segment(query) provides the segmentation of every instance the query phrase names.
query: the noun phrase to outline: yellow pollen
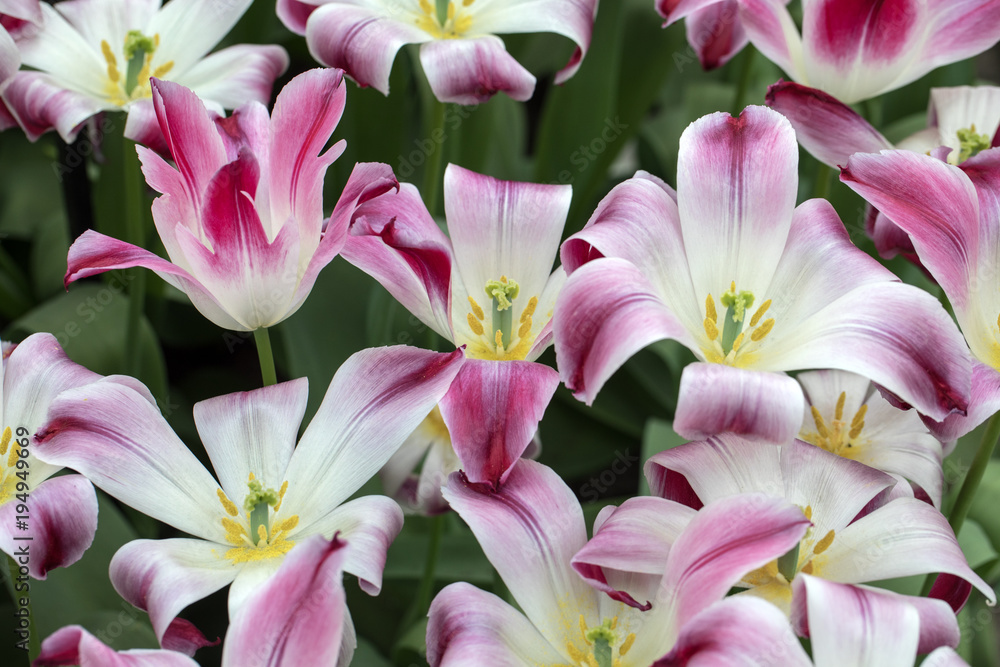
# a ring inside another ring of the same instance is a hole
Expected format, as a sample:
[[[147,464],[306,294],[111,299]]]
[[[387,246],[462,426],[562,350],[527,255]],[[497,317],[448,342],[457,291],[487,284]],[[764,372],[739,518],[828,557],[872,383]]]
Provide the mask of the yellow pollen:
[[[616,616],[612,618],[611,627],[612,631],[613,630],[617,628],[618,620],[617,616]]]
[[[819,435],[824,439],[829,437],[829,432],[824,420],[819,410],[816,406],[811,406],[811,412]]]
[[[294,529],[299,523],[299,515],[294,515],[277,523],[274,527],[274,532],[275,534],[288,532]]]
[[[582,662],[587,659],[587,656],[578,648],[571,642],[566,642],[566,649],[574,663],[578,664]]]
[[[8,446],[12,438],[12,432],[11,427],[7,426],[4,430],[2,436],[0,439],[0,457],[6,454]]]
[[[447,9],[447,20],[450,21],[454,20],[456,10],[455,6],[453,2],[449,2]]]
[[[757,342],[761,340],[769,334],[774,325],[774,318],[766,320],[756,329],[751,333],[751,341]]]
[[[622,644],[619,649],[619,656],[625,656],[628,652],[632,646],[636,638],[635,633],[630,633],[626,638]]]
[[[841,392],[836,405],[835,412],[835,419],[840,421],[843,417],[843,413],[846,400],[846,392]]]
[[[494,340],[496,347],[498,352],[502,353],[503,348],[503,344],[502,331],[498,329],[495,333]]]
[[[742,331],[736,338],[733,343],[732,350],[737,352],[742,342],[744,337],[744,333]]]
[[[522,338],[526,336],[530,333],[532,327],[532,323],[530,319],[522,323],[518,331],[518,337]]]
[[[731,283],[730,292],[735,293],[736,291],[735,286],[735,282],[734,279]]]
[[[421,10],[426,14],[430,15],[434,15],[435,11],[431,4],[426,0],[419,0],[419,5]]]
[[[101,48],[107,64],[107,73],[108,77],[112,82],[117,83],[120,77],[120,74],[117,68],[117,63],[116,58],[109,44],[106,40],[102,40],[101,44]]]
[[[485,314],[483,310],[475,300],[469,295],[468,300],[472,309],[472,314],[474,314],[476,319],[481,321],[485,319]]]
[[[474,1],[475,0],[463,0],[463,3],[462,3],[464,7],[468,7],[472,5]]]
[[[771,304],[771,300],[769,299],[763,303],[753,315],[749,324],[750,327],[755,327],[768,309]]]
[[[255,475],[252,471],[249,473],[248,482],[251,482],[255,480]]]
[[[812,574],[813,572],[813,564],[811,561],[801,568],[800,572],[807,574]]]
[[[588,667],[600,667],[599,663],[597,662],[596,658],[593,654],[589,654],[586,659]]]
[[[581,634],[585,642],[587,642],[586,635],[588,629],[583,615],[581,613],[579,616],[579,623]]]
[[[536,309],[538,302],[538,297],[531,297],[528,303],[525,307],[520,317],[520,322],[523,323],[528,321],[529,323]]]
[[[236,505],[227,497],[222,489],[217,489],[217,495],[226,512],[231,516],[239,516],[239,511]]]
[[[862,405],[857,412],[851,422],[851,429],[849,432],[849,438],[853,439],[858,437],[864,428],[865,423],[864,419],[867,409],[867,405]]]
[[[714,323],[717,323],[717,312],[715,307],[714,300],[711,294],[709,294],[706,299],[705,307],[706,311],[706,320],[710,320]]]
[[[706,333],[710,341],[714,341],[719,337],[719,332],[715,321],[711,319],[707,318],[704,321],[704,326]]]
[[[172,69],[174,65],[174,61],[169,61],[159,66],[153,71],[153,76],[157,78],[162,78],[166,74]]]
[[[807,506],[803,512],[806,518],[811,521],[812,512],[811,505]]]
[[[282,484],[279,491],[279,498],[278,502],[274,507],[273,511],[276,513],[280,510],[283,500],[283,499],[288,487],[288,483],[286,479]]]
[[[246,538],[246,533],[243,527],[235,521],[227,517],[223,517],[221,522],[226,533],[226,540],[235,546],[239,546],[249,542]]]
[[[474,313],[467,313],[467,319],[469,326],[473,333],[479,336],[483,335],[485,331],[483,324],[474,315]]]
[[[830,530],[815,546],[813,550],[813,554],[819,554],[826,550],[831,545],[834,540],[835,534],[835,530]]]
[[[998,323],[998,328],[1000,328],[1000,314],[998,314],[997,325]]]
[[[7,461],[7,468],[11,468],[15,466],[18,458],[19,458],[19,451],[20,447],[15,443],[11,448]]]

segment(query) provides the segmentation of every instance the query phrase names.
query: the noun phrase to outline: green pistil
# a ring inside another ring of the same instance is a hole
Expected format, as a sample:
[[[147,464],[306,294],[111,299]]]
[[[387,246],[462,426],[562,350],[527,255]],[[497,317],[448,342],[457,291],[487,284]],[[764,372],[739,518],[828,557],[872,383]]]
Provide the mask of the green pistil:
[[[155,38],[147,37],[137,30],[131,30],[126,36],[124,48],[124,54],[128,63],[126,71],[125,88],[131,94],[137,85],[140,72],[145,64],[145,58],[147,54],[151,54],[156,50]]]
[[[778,558],[777,567],[780,574],[790,583],[797,572],[798,566],[800,543],[797,543],[789,552]]]
[[[987,135],[976,133],[974,123],[970,128],[958,130],[957,134],[960,144],[960,151],[958,159],[959,165],[983,150],[990,148],[991,141]]]
[[[593,644],[594,648],[593,654],[599,667],[613,667],[612,648],[617,639],[616,633],[611,629],[611,619],[605,619],[601,626],[588,630],[584,637]]]
[[[274,489],[265,489],[259,480],[253,479],[247,483],[250,490],[244,501],[244,507],[250,514],[251,540],[256,542],[258,538],[258,526],[263,525],[266,535],[269,530],[268,507],[277,505],[280,499],[279,495]]]
[[[486,293],[492,300],[492,332],[494,336],[496,331],[501,331],[503,343],[508,346],[511,344],[513,319],[512,302],[519,294],[519,286],[517,282],[502,276],[500,280],[491,280],[486,283],[485,289]]]
[[[743,329],[743,323],[746,312],[754,303],[754,295],[748,291],[742,291],[737,294],[735,291],[729,291],[721,295],[720,302],[728,308],[724,318],[721,345],[726,353],[730,352],[737,337]]]

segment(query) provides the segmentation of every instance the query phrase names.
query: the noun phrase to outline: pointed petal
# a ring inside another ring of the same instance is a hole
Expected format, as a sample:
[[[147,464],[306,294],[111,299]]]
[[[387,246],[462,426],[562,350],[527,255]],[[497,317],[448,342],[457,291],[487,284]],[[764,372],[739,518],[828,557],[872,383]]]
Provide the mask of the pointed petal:
[[[496,596],[482,591],[464,582],[449,585],[437,595],[431,605],[427,630],[427,659],[431,667],[477,667],[483,663],[483,656],[488,655],[491,667],[529,667],[540,664],[559,664],[566,661],[526,618]]]
[[[930,33],[923,43],[923,51],[906,76],[898,85],[904,85],[943,65],[963,60],[983,52],[995,45],[998,40],[997,36],[1000,31],[1000,3],[995,0],[932,0],[927,25]],[[976,26],[976,31],[969,31],[968,26]]]
[[[20,54],[14,41],[7,31],[0,25],[0,84],[14,74],[20,68]]]
[[[925,418],[924,423],[940,441],[953,443],[960,437],[970,432],[1000,410],[1000,374],[997,370],[974,359],[972,369],[971,392],[967,415],[955,414],[950,415],[941,423]]]
[[[217,495],[219,486],[186,445],[176,436],[155,406],[139,393],[112,381],[105,380],[62,393],[51,405],[48,424],[38,431],[36,449],[45,460],[77,470],[109,494],[140,511],[190,534],[225,543],[225,534],[220,519],[224,514]]]
[[[6,502],[0,506],[0,549],[13,558],[21,546],[30,545],[30,557],[20,563],[27,566],[31,577],[44,580],[49,570],[58,567],[67,567],[79,560],[92,543],[97,526],[98,512],[97,498],[92,484],[81,475],[65,475],[45,480],[30,492],[30,518],[27,530],[14,533],[14,527],[22,522],[16,521],[18,502]],[[18,538],[32,540],[23,543]]]
[[[32,664],[36,667],[52,667],[74,665],[85,667],[197,667],[197,663],[185,655],[173,651],[165,650],[135,649],[119,653],[108,647],[82,627],[77,625],[71,625],[59,629],[42,642],[40,653]]]
[[[514,100],[523,101],[529,100],[534,91],[536,79],[507,52],[501,39],[493,35],[486,35],[470,39],[436,40],[422,45],[420,49],[421,63],[435,97],[443,103],[474,105],[486,102],[497,92],[504,92]]]
[[[318,7],[309,17],[305,32],[310,54],[313,58],[327,66],[342,69],[362,87],[371,86],[385,95],[389,95],[389,74],[397,52],[404,44],[425,42],[433,39],[430,35],[414,25],[394,18],[390,8],[373,8],[337,3],[331,3]]]
[[[708,293],[720,297],[735,280],[738,290],[762,294],[767,286],[782,254],[792,221],[797,185],[798,150],[793,129],[783,116],[765,107],[749,107],[736,119],[723,112],[706,116],[692,123],[681,136],[677,171],[678,204],[685,247],[687,252],[694,290],[700,301]]]
[[[136,147],[140,152],[144,149],[151,149],[165,155],[169,155],[169,149],[163,136],[151,99],[142,99],[131,104],[127,113],[124,136],[140,145]]]
[[[287,70],[290,58],[284,48],[274,45],[260,45],[240,44],[217,51],[200,60],[182,75],[175,77],[178,81],[195,92],[203,100],[210,101],[226,109],[232,109],[250,101],[268,104],[275,80]]]
[[[296,34],[304,36],[306,31],[307,20],[312,13],[317,8],[317,4],[295,0],[278,0],[276,10],[278,17],[287,28]]]
[[[266,488],[280,489],[288,462],[291,457],[308,398],[308,379],[299,379],[247,392],[239,392],[205,400],[195,404],[193,414],[197,429],[224,491],[233,502],[240,504],[247,493],[247,482],[252,473]]]
[[[746,46],[749,40],[739,18],[739,2],[735,0],[725,0],[690,13],[685,23],[687,41],[696,51],[703,69],[707,71],[721,67]]]
[[[469,482],[499,485],[505,480],[512,465],[519,459],[530,442],[559,382],[558,374],[547,366],[533,362],[468,359],[439,404],[442,416],[449,430],[454,448]]]
[[[176,538],[163,540],[136,540],[128,543],[119,550],[112,559],[109,574],[116,591],[128,602],[148,612],[158,639],[162,640],[166,631],[178,613],[190,604],[203,598],[231,583],[239,571],[239,567],[223,557],[225,545],[193,539]]]
[[[769,60],[776,64],[793,79],[805,82],[806,74],[803,51],[803,40],[784,3],[778,0],[740,0],[740,20],[751,43]]]
[[[171,0],[174,4],[166,3],[148,24],[146,34],[160,34],[163,38],[156,52],[157,60],[172,61],[178,77],[204,58],[209,51],[225,37],[250,6],[252,0],[232,0],[220,5],[216,0]]]
[[[69,90],[60,85],[50,76],[42,72],[18,71],[2,84],[3,103],[31,141],[35,141],[44,133],[55,128],[65,142],[71,143],[76,137],[83,122],[100,111],[110,107],[87,95]]]
[[[575,270],[563,287],[556,305],[553,321],[556,355],[561,379],[577,398],[591,405],[603,385],[624,362],[641,349],[658,340],[675,339],[691,349],[698,347],[688,330],[668,308],[657,291],[642,272],[628,261],[614,258],[598,258]]]
[[[335,537],[329,541],[317,535],[296,546],[285,558],[277,574],[255,591],[232,619],[226,638],[222,660],[224,667],[263,667],[277,665],[335,665],[339,653],[346,608],[345,592],[341,581],[345,557],[345,542]]]
[[[303,435],[285,473],[289,486],[284,504],[300,516],[299,531],[309,534],[309,525],[320,520],[349,497],[377,472],[443,396],[463,363],[462,351],[442,354],[401,346],[363,350],[353,355],[337,371],[316,414]],[[325,489],[325,494],[315,494],[317,488]]]
[[[471,484],[459,473],[453,474],[443,492],[450,505],[471,528],[487,556],[530,621],[552,646],[563,647],[579,633],[579,616],[583,614],[588,628],[599,624],[596,593],[569,566],[572,556],[583,547],[587,539],[582,512],[574,494],[550,468],[523,458],[512,469],[505,483],[496,492],[488,486]]]
[[[822,162],[834,168],[847,164],[849,156],[856,152],[872,153],[894,148],[879,132],[851,108],[823,91],[791,82],[780,81],[768,87],[766,104],[788,118],[795,130],[797,139],[808,152]]]
[[[452,339],[450,319],[450,283],[452,268],[451,243],[427,211],[415,186],[403,182],[396,193],[390,192],[370,200],[358,208],[341,254],[345,259],[373,277],[408,310],[446,339]]]
[[[792,439],[799,432],[804,401],[802,390],[792,378],[780,373],[748,370],[720,364],[694,363],[686,366],[682,373],[673,429],[687,439],[701,439],[725,432],[741,435],[749,439],[776,444],[782,444]]]

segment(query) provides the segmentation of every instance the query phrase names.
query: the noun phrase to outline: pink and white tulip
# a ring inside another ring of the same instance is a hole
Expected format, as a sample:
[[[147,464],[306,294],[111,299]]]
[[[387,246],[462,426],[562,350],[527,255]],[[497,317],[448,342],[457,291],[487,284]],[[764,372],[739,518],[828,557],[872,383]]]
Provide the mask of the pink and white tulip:
[[[57,667],[68,666],[91,667],[198,667],[198,663],[186,655],[174,651],[166,650],[137,649],[118,652],[113,650],[80,626],[74,625],[61,628],[47,638],[42,642],[40,654],[32,664],[33,667]]]
[[[871,98],[906,85],[938,67],[972,57],[992,47],[1000,38],[1000,3],[995,0],[898,0],[888,3],[878,0],[802,0],[803,27],[800,34],[783,0],[739,0],[739,18],[751,43],[797,82],[823,91],[848,104]],[[671,23],[706,7],[719,4],[722,0],[679,0],[666,19]]]
[[[943,440],[953,440],[970,431],[1000,409],[1000,343],[998,339],[1000,308],[1000,294],[996,293],[997,269],[1000,264],[1000,206],[1000,149],[989,149],[955,166],[929,156],[906,151],[885,151],[880,154],[857,154],[851,157],[840,178],[908,234],[922,264],[942,287],[954,310],[956,318],[975,359],[972,376],[972,395],[967,416],[952,415],[939,424],[928,422],[933,432]]]
[[[686,129],[680,140],[677,192],[644,171],[616,187],[600,204],[585,228],[562,244],[562,263],[570,275],[555,308],[555,344],[561,378],[579,399],[591,403],[607,379],[633,354],[656,340],[673,339],[688,347],[700,361],[684,368],[674,427],[683,437],[698,438],[729,431],[776,443],[788,442],[800,429],[804,405],[802,389],[785,371],[830,367],[864,375],[921,412],[939,420],[967,408],[970,362],[959,332],[937,300],[915,287],[901,283],[879,263],[854,246],[833,207],[824,200],[810,200],[796,207],[798,149],[791,125],[779,114],[764,107],[748,107],[737,119],[721,112],[701,118]]]
[[[251,100],[267,102],[274,81],[288,66],[288,56],[279,45],[237,45],[207,54],[229,31],[250,5],[250,0],[220,3],[213,0],[175,0],[161,8],[159,0],[68,0],[55,5],[41,4],[43,19],[38,28],[21,31],[15,36],[24,66],[29,65],[0,87],[0,95],[31,140],[54,128],[66,142],[73,141],[83,122],[100,111],[121,110],[128,112],[124,136],[150,145],[162,141],[151,103],[150,77],[165,78],[193,88],[218,113]]]
[[[653,602],[649,611],[642,611],[614,600],[589,586],[572,570],[571,559],[588,541],[582,511],[573,493],[551,469],[524,459],[515,464],[505,484],[498,490],[468,482],[459,472],[451,477],[444,493],[450,504],[469,525],[523,613],[493,595],[461,582],[442,589],[431,606],[427,637],[427,657],[431,667],[479,666],[487,654],[490,664],[516,666],[544,664],[596,665],[595,651],[607,651],[608,663],[623,667],[646,667],[670,650],[684,624],[725,594],[743,574],[792,548],[809,524],[798,507],[756,494],[727,499],[695,512],[676,503],[656,499],[666,508],[663,529],[671,538],[670,552],[662,552],[663,564],[657,575],[641,579]]]
[[[346,502],[383,464],[447,390],[463,361],[460,353],[440,354],[401,346],[360,351],[347,360],[334,377],[322,403],[296,447],[295,440],[307,404],[308,382],[304,378],[252,391],[213,398],[194,405],[194,420],[218,477],[218,482],[174,433],[154,405],[137,393],[114,384],[97,385],[64,392],[51,408],[49,424],[40,432],[38,448],[47,459],[79,470],[109,494],[140,511],[194,537],[130,542],[119,550],[111,562],[111,580],[124,599],[147,611],[160,640],[180,610],[230,583],[229,608],[233,619],[249,596],[277,571],[294,545],[315,534],[329,538],[339,531],[348,543],[343,569],[357,576],[361,587],[370,594],[378,594],[387,548],[403,524],[398,504],[384,496],[366,496]]]
[[[200,313],[223,329],[246,331],[271,326],[292,315],[305,301],[319,273],[342,248],[355,206],[396,186],[390,167],[374,163],[357,165],[329,219],[324,221],[322,191],[326,169],[344,151],[344,140],[323,151],[344,110],[345,92],[341,71],[316,69],[296,76],[278,95],[272,118],[262,104],[253,101],[237,109],[229,118],[214,119],[195,93],[177,84],[157,80],[153,84],[153,105],[177,168],[173,168],[154,151],[140,146],[138,150],[148,184],[164,194],[153,202],[153,219],[171,262],[140,248],[88,229],[70,248],[65,284],[103,271],[139,266],[153,270],[166,281],[186,293]]]
[[[439,408],[455,450],[470,481],[500,483],[529,444],[559,381],[555,370],[534,362],[552,340],[552,311],[566,272],[552,269],[571,200],[571,186],[547,185],[498,180],[449,164],[443,180],[448,237],[437,226],[412,185],[402,184],[398,192],[373,199],[359,207],[341,255],[376,279],[417,318],[457,346],[464,346],[467,361]]]
[[[497,92],[504,92],[517,101],[529,100],[534,90],[536,78],[509,55],[497,33],[553,32],[570,38],[578,46],[569,62],[555,77],[556,84],[563,83],[577,71],[589,46],[599,0],[450,0],[445,17],[439,16],[435,0],[277,0],[277,14],[290,30],[305,37],[312,57],[323,64],[344,69],[360,86],[370,86],[387,96],[389,92],[389,75],[397,53],[404,44],[420,43],[420,61],[435,97],[440,101],[469,105],[485,102]]]

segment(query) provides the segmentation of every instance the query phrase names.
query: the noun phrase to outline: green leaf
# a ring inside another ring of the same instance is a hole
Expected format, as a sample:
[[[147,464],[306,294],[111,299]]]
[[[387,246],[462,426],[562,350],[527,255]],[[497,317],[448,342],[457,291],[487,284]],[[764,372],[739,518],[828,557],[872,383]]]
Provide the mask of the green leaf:
[[[688,440],[679,435],[673,430],[671,422],[653,418],[647,421],[642,439],[641,456],[642,466],[655,454],[685,444]],[[647,480],[643,474],[639,482],[639,495],[651,495]]]

